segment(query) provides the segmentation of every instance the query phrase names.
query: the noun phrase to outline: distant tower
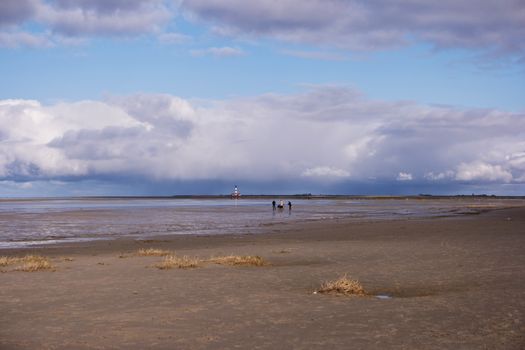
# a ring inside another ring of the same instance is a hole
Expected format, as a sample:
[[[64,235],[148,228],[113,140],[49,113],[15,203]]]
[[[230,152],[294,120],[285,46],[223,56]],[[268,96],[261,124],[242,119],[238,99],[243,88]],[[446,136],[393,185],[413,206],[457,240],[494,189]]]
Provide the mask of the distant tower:
[[[234,199],[239,199],[241,195],[238,189],[237,185],[235,185],[233,193],[231,194],[231,198]]]

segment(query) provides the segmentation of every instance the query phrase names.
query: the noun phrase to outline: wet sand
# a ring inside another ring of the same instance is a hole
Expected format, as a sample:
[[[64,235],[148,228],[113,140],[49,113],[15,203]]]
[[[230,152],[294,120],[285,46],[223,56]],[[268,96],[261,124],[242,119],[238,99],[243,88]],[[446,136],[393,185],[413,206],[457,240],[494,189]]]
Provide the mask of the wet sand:
[[[0,349],[327,349],[525,349],[525,208],[514,208],[461,217],[373,222],[357,222],[339,220],[267,227],[267,233],[255,235],[194,236],[162,237],[145,241],[121,240],[71,244],[35,249],[0,251],[0,256],[20,256],[32,253],[49,257],[55,267],[53,271],[19,272],[8,266],[0,268]],[[271,265],[261,267],[237,267],[209,264],[199,268],[162,270],[153,267],[162,257],[140,257],[135,254],[141,247],[173,250],[176,254],[206,258],[223,254],[260,255]],[[313,293],[323,281],[335,279],[345,274],[360,281],[371,296],[351,297]],[[387,300],[376,299],[377,294],[393,296]]]

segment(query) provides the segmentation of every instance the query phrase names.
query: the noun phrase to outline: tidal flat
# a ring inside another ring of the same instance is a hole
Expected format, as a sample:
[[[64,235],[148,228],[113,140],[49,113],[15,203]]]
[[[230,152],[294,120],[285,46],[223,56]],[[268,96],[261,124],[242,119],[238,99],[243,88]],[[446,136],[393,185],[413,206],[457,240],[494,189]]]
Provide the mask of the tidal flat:
[[[30,272],[22,271],[11,265],[0,266],[0,349],[229,349],[233,348],[280,349],[380,349],[524,349],[525,342],[525,207],[487,210],[477,215],[370,221],[360,221],[344,218],[268,226],[265,232],[254,234],[175,235],[132,239],[125,237],[112,240],[62,243],[54,245],[1,250],[0,255],[10,259],[31,255],[47,258],[53,268]],[[353,296],[334,293],[317,293],[323,284],[343,276],[355,279],[364,289],[363,295]],[[187,257],[199,262],[196,267],[162,269],[157,267],[167,256]],[[220,257],[260,257],[262,264],[218,264],[213,259]]]

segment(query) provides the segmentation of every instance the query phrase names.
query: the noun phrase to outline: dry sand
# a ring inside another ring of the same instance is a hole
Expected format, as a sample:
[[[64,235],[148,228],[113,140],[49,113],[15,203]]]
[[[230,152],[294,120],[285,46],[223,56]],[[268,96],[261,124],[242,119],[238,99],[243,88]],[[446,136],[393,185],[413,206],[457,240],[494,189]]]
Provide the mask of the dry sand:
[[[120,240],[1,252],[2,256],[21,256],[31,253],[51,257],[54,271],[20,272],[1,266],[0,281],[0,349],[362,349],[525,349],[525,208],[516,208],[463,217],[359,223],[344,220],[268,228],[268,233],[259,235],[213,236],[160,238],[146,241]],[[154,267],[163,257],[142,257],[135,253],[141,248],[155,248],[173,251],[177,254],[205,258],[221,255],[259,255],[271,264],[260,267],[203,264],[201,268],[160,270]],[[352,297],[313,293],[325,281],[345,275],[360,281],[370,296]],[[384,300],[376,298],[376,294],[388,294],[392,299]]]

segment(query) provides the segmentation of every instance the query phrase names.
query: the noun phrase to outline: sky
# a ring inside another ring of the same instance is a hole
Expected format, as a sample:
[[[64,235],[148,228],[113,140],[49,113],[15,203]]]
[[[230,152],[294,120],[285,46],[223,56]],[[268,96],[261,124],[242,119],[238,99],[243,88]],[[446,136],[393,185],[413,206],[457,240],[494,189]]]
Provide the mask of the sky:
[[[446,0],[438,1],[396,0],[263,0],[0,0],[0,197],[210,194],[228,194],[236,184],[244,194],[300,193],[377,195],[468,194],[525,195],[525,2],[521,0]]]

